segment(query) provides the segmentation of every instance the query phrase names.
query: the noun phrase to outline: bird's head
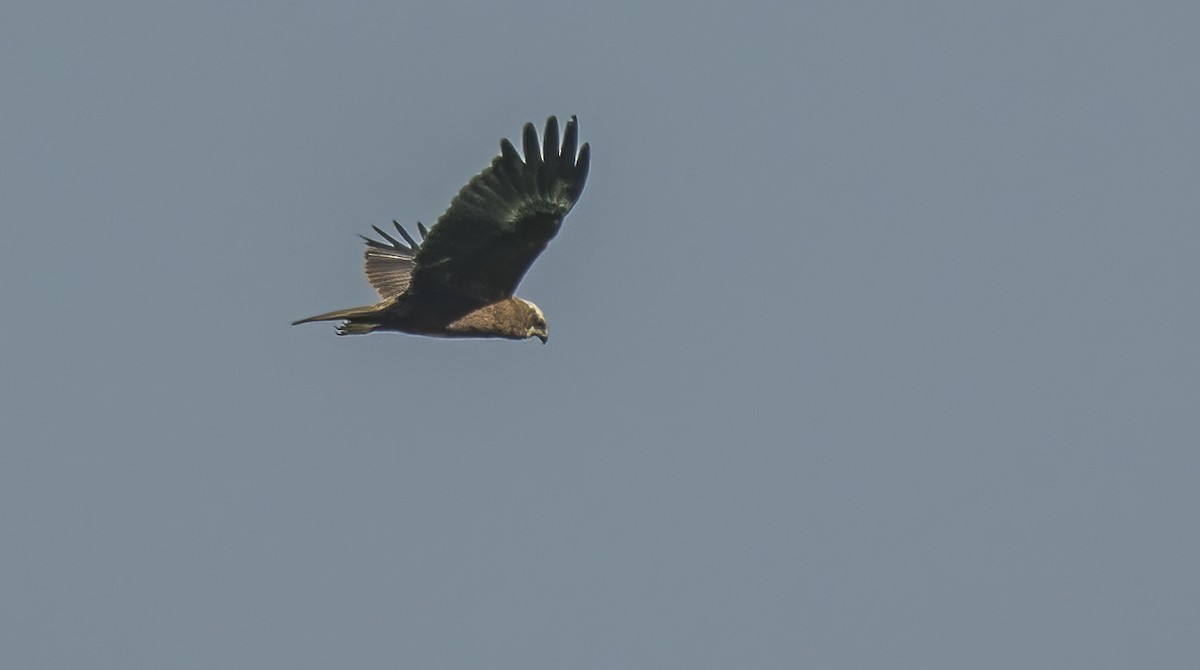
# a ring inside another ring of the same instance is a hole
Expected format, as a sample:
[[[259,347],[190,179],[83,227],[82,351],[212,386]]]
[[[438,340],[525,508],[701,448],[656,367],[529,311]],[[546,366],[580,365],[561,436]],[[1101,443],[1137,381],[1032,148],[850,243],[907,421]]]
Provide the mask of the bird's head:
[[[522,299],[518,299],[529,308],[528,319],[529,324],[527,328],[525,337],[538,337],[544,345],[548,339],[548,325],[545,317],[540,308],[533,303]]]

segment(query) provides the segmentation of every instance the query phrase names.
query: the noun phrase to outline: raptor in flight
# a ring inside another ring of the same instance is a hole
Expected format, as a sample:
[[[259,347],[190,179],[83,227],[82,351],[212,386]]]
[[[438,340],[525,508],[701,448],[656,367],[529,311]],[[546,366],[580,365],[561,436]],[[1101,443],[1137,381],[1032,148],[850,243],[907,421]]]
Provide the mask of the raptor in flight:
[[[547,121],[540,146],[534,125],[524,125],[521,153],[506,138],[500,142],[501,152],[484,171],[473,178],[453,200],[449,208],[429,230],[418,221],[419,243],[399,223],[393,222],[400,239],[375,226],[381,241],[366,237],[365,272],[382,301],[374,305],[340,310],[301,319],[292,325],[317,321],[342,321],[337,331],[340,336],[390,330],[413,334],[448,337],[493,337],[515,339],[538,337],[544,344],[548,337],[547,322],[541,310],[531,302],[514,296],[514,291],[527,270],[552,239],[582,193],[589,168],[590,149],[588,143],[578,147],[578,125],[575,116],[567,122],[560,141],[558,120],[552,116]]]

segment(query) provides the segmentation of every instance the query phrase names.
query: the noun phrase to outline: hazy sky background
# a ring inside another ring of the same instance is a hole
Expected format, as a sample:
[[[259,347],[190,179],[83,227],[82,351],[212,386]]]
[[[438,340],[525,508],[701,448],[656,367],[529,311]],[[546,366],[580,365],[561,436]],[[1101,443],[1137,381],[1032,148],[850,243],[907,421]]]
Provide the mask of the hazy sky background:
[[[1200,668],[1200,123],[1200,3],[1039,2],[683,3],[675,2],[6,3],[0,13],[0,487],[0,667],[16,669],[335,668]],[[551,341],[445,341],[388,334],[338,339],[331,324],[290,328],[291,319],[374,301],[361,270],[361,234],[373,224],[431,222],[508,137],[551,114],[577,115],[594,157],[584,198],[518,290],[548,314]]]

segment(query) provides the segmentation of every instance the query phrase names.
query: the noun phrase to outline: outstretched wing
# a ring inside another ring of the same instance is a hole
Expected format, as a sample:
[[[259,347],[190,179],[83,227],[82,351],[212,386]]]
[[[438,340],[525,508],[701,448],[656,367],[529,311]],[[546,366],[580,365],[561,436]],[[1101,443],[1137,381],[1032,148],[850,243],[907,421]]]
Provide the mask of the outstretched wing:
[[[376,232],[384,241],[379,241],[360,235],[366,243],[365,260],[365,271],[370,283],[384,300],[398,296],[409,288],[419,245],[398,222],[393,221],[394,226],[404,241],[397,240],[382,229],[376,226],[372,226]],[[417,227],[422,240],[427,236],[428,232],[423,224],[418,222]]]
[[[575,116],[566,125],[560,146],[558,120],[552,116],[547,122],[540,150],[535,126],[526,123],[523,133],[524,160],[507,139],[501,141],[501,154],[463,188],[417,249],[411,273],[411,293],[449,293],[486,302],[510,297],[529,267],[558,231],[563,220],[582,193],[589,167],[590,147],[585,142],[577,153],[578,127]]]

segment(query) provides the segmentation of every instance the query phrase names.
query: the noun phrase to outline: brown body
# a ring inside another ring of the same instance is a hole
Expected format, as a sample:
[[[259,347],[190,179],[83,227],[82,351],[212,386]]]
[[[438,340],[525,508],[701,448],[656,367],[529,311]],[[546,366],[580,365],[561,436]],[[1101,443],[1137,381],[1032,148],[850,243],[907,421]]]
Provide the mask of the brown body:
[[[523,339],[533,336],[541,337],[543,344],[548,337],[547,324],[539,309],[531,303],[519,298],[510,298],[472,311],[446,325],[443,334],[452,337],[497,337],[511,339]]]

